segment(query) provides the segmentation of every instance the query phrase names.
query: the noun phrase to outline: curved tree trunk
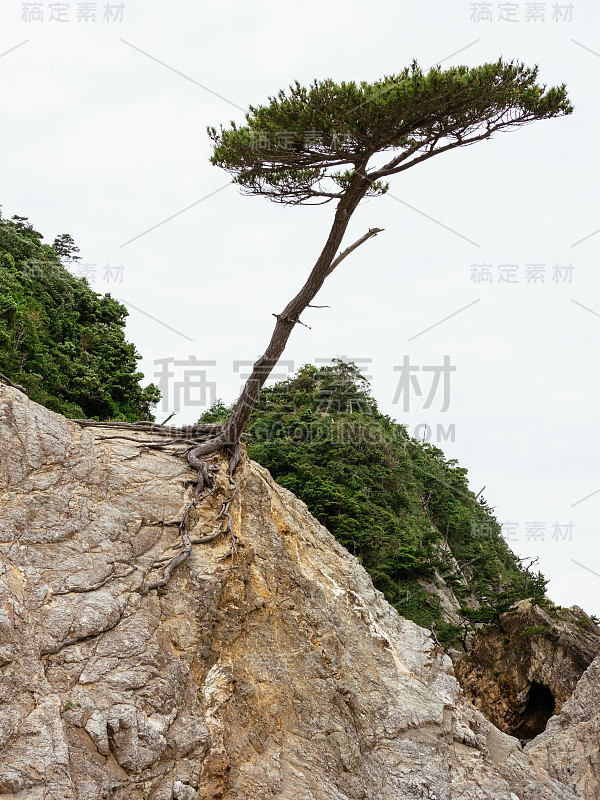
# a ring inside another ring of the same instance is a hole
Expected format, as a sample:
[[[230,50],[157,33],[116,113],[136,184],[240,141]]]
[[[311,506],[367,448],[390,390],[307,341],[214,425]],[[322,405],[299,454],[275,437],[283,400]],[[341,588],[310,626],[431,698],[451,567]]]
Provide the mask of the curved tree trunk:
[[[181,429],[164,429],[151,423],[126,424],[114,422],[111,427],[165,434],[169,438],[157,445],[146,445],[161,447],[181,441],[180,434],[196,443],[187,451],[187,461],[197,472],[196,488],[179,525],[182,539],[180,552],[171,558],[158,560],[152,568],[162,567],[163,573],[159,579],[144,586],[142,594],[166,585],[174,568],[187,559],[195,542],[208,542],[225,533],[230,533],[232,542],[231,553],[232,562],[237,548],[237,539],[232,529],[229,508],[237,490],[233,475],[241,457],[240,437],[257,402],[261,389],[283,352],[289,337],[302,312],[308,307],[332,270],[348,255],[365,241],[381,231],[375,227],[336,257],[351,216],[369,188],[370,182],[357,168],[348,187],[339,201],[332,226],[326,243],[305,284],[280,314],[275,314],[277,321],[268,347],[255,364],[239,398],[225,425],[199,425]],[[229,480],[234,492],[225,501],[217,518],[228,517],[228,524],[223,530],[221,520],[217,531],[198,540],[190,540],[188,530],[188,517],[204,487],[214,487],[214,473],[219,470],[202,458],[223,448],[229,453]],[[80,420],[81,425],[96,425],[94,421]],[[199,444],[197,438],[209,436]]]
[[[331,229],[326,243],[306,282],[298,293],[287,305],[281,314],[276,315],[276,324],[270,341],[263,355],[258,359],[228,420],[221,435],[225,444],[232,445],[239,441],[242,432],[256,404],[262,387],[283,353],[294,326],[298,323],[301,314],[316,296],[329,273],[331,265],[341,244],[351,216],[368,188],[368,183],[362,187],[350,187],[347,193],[339,202]]]
[[[188,454],[189,464],[198,470],[200,483],[206,470],[202,457],[223,448],[229,451],[229,474],[232,475],[239,462],[241,455],[240,438],[259,397],[261,389],[283,352],[293,328],[299,321],[300,314],[307,308],[322,286],[327,276],[340,261],[361,243],[377,233],[381,229],[372,229],[337,258],[336,254],[341,244],[351,217],[370,186],[370,181],[366,178],[362,169],[357,169],[347,189],[339,201],[332,226],[326,243],[307,280],[301,289],[280,314],[275,314],[277,321],[270,341],[263,355],[257,360],[237,402],[227,421],[218,435],[192,449]]]

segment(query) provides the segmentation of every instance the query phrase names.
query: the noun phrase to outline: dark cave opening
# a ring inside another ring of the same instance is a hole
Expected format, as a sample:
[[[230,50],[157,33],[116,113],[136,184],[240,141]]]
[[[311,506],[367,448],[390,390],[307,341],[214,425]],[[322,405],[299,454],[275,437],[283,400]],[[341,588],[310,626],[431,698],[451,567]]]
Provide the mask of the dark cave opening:
[[[522,742],[529,741],[544,731],[548,721],[555,709],[555,700],[549,688],[543,684],[533,681],[528,692],[525,706],[522,713],[521,721],[517,729],[513,735],[517,736]]]

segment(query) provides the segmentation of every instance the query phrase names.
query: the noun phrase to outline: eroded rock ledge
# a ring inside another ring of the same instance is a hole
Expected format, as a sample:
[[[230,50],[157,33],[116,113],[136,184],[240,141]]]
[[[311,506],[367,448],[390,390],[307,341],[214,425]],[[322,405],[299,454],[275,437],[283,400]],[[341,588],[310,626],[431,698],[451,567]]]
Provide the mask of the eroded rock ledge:
[[[527,758],[516,740],[498,731],[462,697],[449,660],[425,630],[399,617],[374,588],[367,574],[293,495],[275,484],[265,470],[245,458],[237,474],[239,493],[231,510],[241,546],[232,565],[226,537],[194,548],[191,557],[175,571],[165,591],[141,592],[149,567],[176,544],[178,520],[189,499],[193,474],[183,459],[85,429],[33,403],[15,389],[0,387],[0,476],[2,483],[0,533],[0,800],[185,800],[232,799],[332,800],[575,800],[574,792]],[[192,537],[208,534],[229,484],[222,476],[217,489],[192,519]]]

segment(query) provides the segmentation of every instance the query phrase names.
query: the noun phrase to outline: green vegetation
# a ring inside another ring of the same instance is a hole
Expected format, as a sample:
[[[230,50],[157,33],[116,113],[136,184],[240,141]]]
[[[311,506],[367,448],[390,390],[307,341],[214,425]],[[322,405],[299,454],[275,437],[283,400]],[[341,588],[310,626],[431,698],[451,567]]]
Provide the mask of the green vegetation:
[[[69,417],[133,421],[151,418],[150,408],[161,397],[154,384],[142,389],[138,383],[144,376],[135,370],[139,358],[134,345],[127,342],[123,330],[127,313],[126,308],[108,295],[101,296],[92,290],[86,280],[75,277],[62,265],[60,259],[77,260],[77,249],[68,233],[55,238],[55,247],[42,243],[42,236],[23,216],[6,220],[0,215],[0,371],[14,383],[24,386],[31,399]]]
[[[548,630],[548,625],[538,625],[536,626],[530,626],[526,627],[521,631],[520,636],[529,636],[543,633]]]
[[[579,631],[585,634],[591,630],[590,618],[588,618],[586,614],[577,618],[576,623]]]
[[[435,621],[439,640],[446,645],[459,641],[460,628],[442,620],[439,599],[418,582],[433,579],[436,572],[448,583],[462,603],[475,596],[481,605],[478,610],[462,609],[466,622],[491,622],[522,598],[542,599],[546,582],[541,574],[532,575],[502,539],[500,526],[483,499],[477,500],[468,487],[466,472],[455,460],[447,460],[440,448],[411,438],[404,427],[379,411],[368,384],[353,365],[337,360],[329,367],[303,366],[294,377],[262,390],[248,427],[248,455],[269,469],[274,478],[304,501],[315,516],[364,564],[375,584],[402,615],[428,627]],[[201,421],[224,421],[231,410],[218,400]],[[451,558],[458,560],[461,571],[457,574]]]
[[[387,178],[429,158],[433,155],[490,138],[498,131],[513,130],[534,121],[567,115],[573,112],[564,84],[550,88],[536,83],[539,68],[501,59],[470,68],[464,65],[442,69],[439,65],[423,71],[415,61],[398,73],[373,82],[314,80],[308,88],[295,81],[287,91],[281,90],[263,106],[250,105],[244,126],[232,121],[229,129],[209,127],[208,132],[215,146],[211,162],[229,171],[246,193],[264,195],[274,202],[287,203],[318,202],[340,196],[351,186],[358,173],[369,178],[367,192],[371,197],[387,192]],[[366,168],[371,156],[383,153],[393,153],[388,163],[381,163],[368,173]]]

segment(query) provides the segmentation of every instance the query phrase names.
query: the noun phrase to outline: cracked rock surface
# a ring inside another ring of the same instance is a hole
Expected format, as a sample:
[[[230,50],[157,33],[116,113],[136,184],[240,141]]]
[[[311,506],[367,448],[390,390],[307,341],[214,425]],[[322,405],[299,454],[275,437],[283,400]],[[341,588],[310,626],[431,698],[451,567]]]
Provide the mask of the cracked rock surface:
[[[266,471],[245,457],[235,476],[240,489],[230,509],[240,547],[232,564],[228,536],[194,548],[191,557],[175,570],[165,590],[142,591],[153,563],[176,552],[179,521],[193,490],[194,473],[179,455],[146,448],[147,434],[134,434],[135,441],[114,438],[114,432],[81,427],[29,401],[16,388],[0,387],[0,800],[209,800],[271,800],[574,800],[578,795],[525,755],[517,740],[498,731],[462,697],[449,660],[425,630],[399,616],[378,593],[360,564],[311,516],[303,503],[275,483]],[[215,529],[215,516],[229,490],[224,460],[217,460],[221,468],[216,490],[191,516],[191,537],[205,536]]]

